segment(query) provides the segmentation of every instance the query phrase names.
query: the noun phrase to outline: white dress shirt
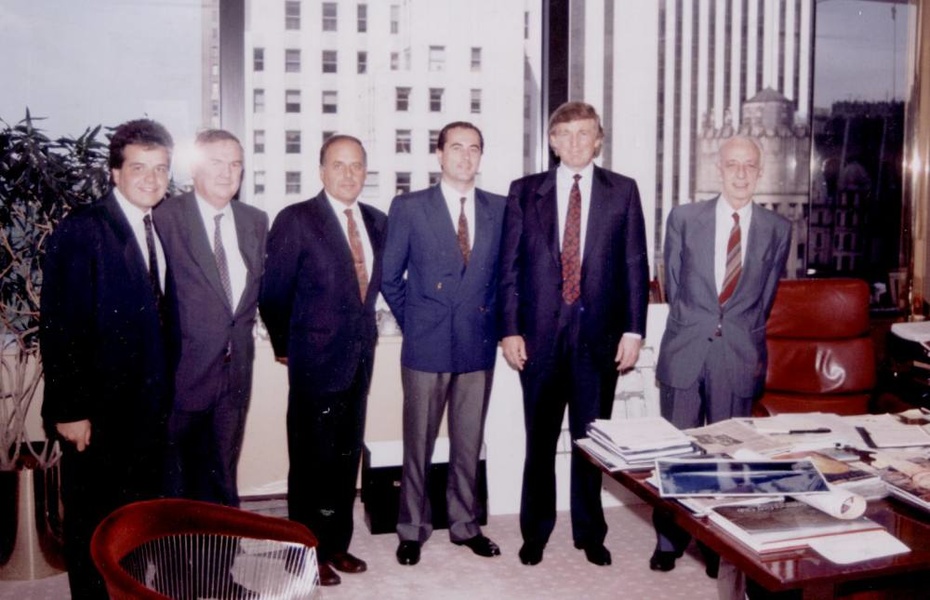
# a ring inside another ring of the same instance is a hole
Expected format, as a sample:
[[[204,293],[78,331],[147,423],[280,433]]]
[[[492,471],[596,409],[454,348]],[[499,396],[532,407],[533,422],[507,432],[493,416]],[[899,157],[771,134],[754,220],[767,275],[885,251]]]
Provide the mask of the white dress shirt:
[[[153,214],[151,210],[143,210],[129,202],[115,186],[112,191],[117,200],[117,204],[130,224],[133,233],[142,255],[146,268],[149,269],[149,256],[145,233],[144,216]],[[165,288],[166,261],[163,249],[153,223],[153,234],[158,264],[159,282],[163,293]]]
[[[741,251],[741,265],[745,263],[748,235],[751,218],[753,201],[749,202],[739,210],[735,211],[722,195],[720,195],[716,203],[715,220],[714,270],[716,287],[719,295],[722,287],[726,269],[727,246],[731,230],[734,222],[732,216],[734,212],[739,215],[741,239],[740,247]]]
[[[214,248],[215,216],[222,213],[223,217],[220,221],[220,231],[228,268],[232,298],[232,309],[234,313],[243,293],[247,279],[247,268],[239,247],[234,215],[231,207],[228,203],[223,209],[218,210],[195,193],[196,202],[206,233],[210,249]]]
[[[466,198],[464,209],[465,214],[468,224],[469,246],[470,249],[474,247],[475,233],[475,188],[473,187],[466,193],[459,192],[444,182],[440,182],[440,187],[451,217],[454,232],[458,233],[458,227],[459,217],[462,210],[461,198]]]
[[[336,200],[327,193],[325,194],[339,222],[347,244],[349,244],[348,231],[348,220],[344,210],[351,209],[362,243],[366,267],[366,271],[370,280],[373,268],[373,251],[365,224],[357,200],[348,206],[340,201]]]

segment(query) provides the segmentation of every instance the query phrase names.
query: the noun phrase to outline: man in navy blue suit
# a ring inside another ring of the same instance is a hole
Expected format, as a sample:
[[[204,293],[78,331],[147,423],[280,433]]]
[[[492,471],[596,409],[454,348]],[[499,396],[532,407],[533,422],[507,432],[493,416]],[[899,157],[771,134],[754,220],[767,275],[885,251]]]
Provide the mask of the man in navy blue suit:
[[[477,555],[489,557],[501,554],[497,545],[480,532],[477,475],[498,340],[496,313],[498,258],[505,199],[474,187],[485,142],[479,128],[468,122],[452,122],[440,131],[436,153],[442,173],[439,185],[394,198],[389,214],[382,292],[403,332],[401,371],[404,392],[403,425],[404,454],[397,531],[400,541],[396,555],[400,564],[413,565],[419,561],[421,546],[432,533],[432,518],[427,489],[430,462],[442,417],[447,405],[450,446],[447,492],[449,531],[452,543],[470,548]]]
[[[517,180],[511,186],[507,201],[501,251],[500,299],[502,322],[502,351],[507,362],[520,373],[523,390],[526,445],[520,520],[524,543],[518,555],[526,566],[539,563],[555,523],[555,454],[567,403],[572,440],[586,436],[585,427],[596,418],[610,418],[618,373],[632,367],[637,360],[645,331],[648,290],[648,271],[644,221],[636,181],[593,165],[604,137],[595,108],[581,102],[567,102],[555,111],[549,121],[549,144],[561,162],[557,168]],[[571,515],[574,544],[595,565],[610,565],[611,557],[604,544],[607,528],[600,499],[601,473],[573,449],[571,465]]]

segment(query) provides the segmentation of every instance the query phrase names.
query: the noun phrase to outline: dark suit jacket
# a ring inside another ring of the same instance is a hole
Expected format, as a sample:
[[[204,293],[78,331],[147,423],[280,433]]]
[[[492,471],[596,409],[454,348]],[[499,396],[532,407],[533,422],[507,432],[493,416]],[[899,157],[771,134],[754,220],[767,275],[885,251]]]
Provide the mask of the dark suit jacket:
[[[428,189],[396,197],[392,203],[389,215],[382,292],[404,334],[401,362],[404,366],[420,371],[442,373],[461,373],[491,369],[494,365],[498,340],[496,306],[498,271],[498,255],[505,202],[503,197],[475,189],[474,245],[467,270],[457,240],[457,233],[439,185]]]
[[[375,303],[380,288],[386,217],[381,211],[364,204],[359,205],[374,254],[366,300],[361,301],[350,248],[335,214],[322,191],[317,197],[287,207],[275,218],[268,240],[265,274],[260,297],[260,312],[271,338],[276,357],[287,357],[292,391],[323,392],[343,391],[349,387],[361,360],[371,361],[377,338]]]
[[[583,251],[581,281],[581,312],[578,348],[603,368],[612,368],[620,337],[626,332],[645,334],[646,314],[648,298],[648,265],[642,208],[635,180],[595,166],[592,178],[591,198]],[[502,336],[522,335],[526,341],[528,357],[527,370],[546,364],[554,351],[558,317],[562,303],[561,286],[562,282],[557,210],[556,169],[528,176],[513,182],[508,196],[501,252],[501,276],[500,293]]]
[[[43,264],[40,338],[45,374],[45,387],[42,414],[48,425],[88,419],[92,422],[92,443],[98,446],[111,441],[124,446],[119,449],[132,457],[132,448],[149,444],[162,435],[171,395],[171,386],[165,339],[144,258],[128,222],[111,193],[93,205],[77,209],[60,224],[49,241]]]
[[[789,221],[768,209],[753,205],[742,272],[734,293],[721,310],[714,276],[715,210],[717,199],[678,206],[671,211],[666,228],[665,251],[666,290],[670,311],[660,350],[657,372],[659,382],[677,388],[687,388],[695,382],[701,370],[710,343],[724,343],[728,373],[734,392],[749,398],[761,390],[766,372],[765,328],[779,280],[783,275],[790,245],[791,229]],[[719,323],[722,335],[714,337]]]
[[[250,396],[254,350],[253,329],[255,321],[269,219],[263,211],[236,201],[230,204],[234,217],[239,248],[247,270],[246,286],[235,310],[230,308],[221,284],[212,247],[212,237],[204,227],[194,193],[190,192],[164,201],[155,210],[155,221],[173,277],[173,292],[168,295],[173,322],[179,330],[180,347],[175,349],[177,359],[174,406],[177,410],[194,411],[208,409],[228,388],[233,406],[246,407]]]

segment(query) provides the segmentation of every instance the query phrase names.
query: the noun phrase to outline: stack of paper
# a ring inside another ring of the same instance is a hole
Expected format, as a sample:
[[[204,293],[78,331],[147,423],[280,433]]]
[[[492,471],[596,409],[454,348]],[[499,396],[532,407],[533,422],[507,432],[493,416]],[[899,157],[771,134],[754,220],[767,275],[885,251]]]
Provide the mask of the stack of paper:
[[[644,418],[603,420],[599,419],[588,425],[588,438],[577,441],[578,445],[589,452],[610,470],[621,470],[645,468],[651,468],[655,459],[662,457],[694,455],[695,450],[690,437],[679,430],[662,417],[642,417]]]

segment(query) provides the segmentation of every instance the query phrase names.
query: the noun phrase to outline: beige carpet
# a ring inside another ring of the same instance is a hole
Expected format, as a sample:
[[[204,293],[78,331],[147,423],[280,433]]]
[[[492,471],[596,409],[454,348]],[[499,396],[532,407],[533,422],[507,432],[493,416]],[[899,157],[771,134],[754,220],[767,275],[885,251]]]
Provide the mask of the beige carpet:
[[[531,567],[523,566],[516,555],[521,543],[517,515],[491,517],[483,531],[501,546],[502,556],[488,559],[475,556],[468,549],[449,544],[447,530],[437,530],[423,549],[421,562],[414,567],[398,565],[394,557],[397,541],[394,534],[370,535],[365,524],[360,502],[356,510],[356,530],[351,551],[368,562],[369,572],[357,575],[343,575],[342,585],[323,589],[322,597],[328,600],[415,600],[419,599],[536,600],[558,599],[709,600],[717,598],[715,582],[704,575],[702,562],[694,557],[694,546],[671,573],[654,573],[647,565],[654,543],[649,509],[642,504],[605,510],[610,529],[606,542],[613,555],[613,565],[599,568],[587,562],[583,553],[572,546],[568,513],[559,513],[557,525],[541,564]],[[0,582],[0,600],[65,600],[69,598],[66,575],[60,575],[35,582]]]

